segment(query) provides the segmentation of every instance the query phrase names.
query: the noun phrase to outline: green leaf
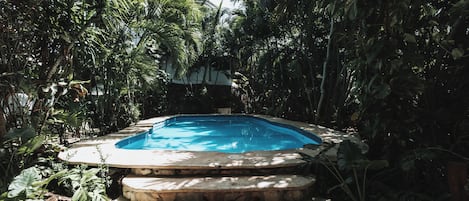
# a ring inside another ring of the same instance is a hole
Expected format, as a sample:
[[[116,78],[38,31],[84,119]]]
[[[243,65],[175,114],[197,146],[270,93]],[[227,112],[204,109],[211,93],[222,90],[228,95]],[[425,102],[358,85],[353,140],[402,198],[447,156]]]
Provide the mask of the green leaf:
[[[375,161],[371,161],[368,165],[368,168],[372,170],[379,170],[385,168],[389,166],[389,162],[386,160],[373,160]]]
[[[370,49],[368,50],[367,51],[366,58],[367,56],[367,63],[370,64],[374,61],[381,52],[381,51],[383,48],[385,43],[383,42],[385,41],[378,41],[371,45]]]
[[[39,171],[35,167],[31,167],[22,171],[19,175],[14,178],[14,179],[8,187],[8,197],[11,198],[17,197],[19,195],[23,192],[25,192],[26,196],[31,195],[29,194],[35,193],[33,192],[40,189],[36,187],[33,184],[33,183],[42,179]]]
[[[358,11],[357,10],[357,4],[356,0],[348,0],[346,3],[346,13],[349,15],[347,15],[350,20],[352,20],[356,19]]]
[[[96,201],[105,201],[109,200],[104,194],[106,193],[102,191],[102,189],[97,188],[95,189],[91,192],[89,192],[89,197],[91,197],[91,200]]]
[[[20,139],[20,138],[25,141],[26,141],[35,136],[35,131],[33,128],[29,127],[24,127],[26,128],[18,128],[12,129],[4,136],[8,139]]]
[[[74,74],[73,73],[69,73],[69,75],[67,77],[68,80],[72,80],[74,76]]]
[[[341,183],[338,184],[333,186],[328,189],[327,192],[329,194],[333,191],[339,188],[342,188],[343,186],[343,184]]]
[[[64,31],[64,34],[59,36],[68,43],[72,43],[71,37],[70,36],[68,32]]]
[[[343,183],[344,184],[350,185],[351,184],[354,182],[354,177],[350,176],[346,178]]]
[[[79,80],[72,80],[71,82],[70,80],[69,86],[71,86],[77,84],[87,84],[91,83],[91,80],[85,80],[87,81]]]
[[[36,182],[35,181],[34,186],[47,186],[52,180],[61,178],[65,176],[68,172],[68,170],[61,170],[61,171],[54,174],[50,176],[46,179],[42,181],[38,182]]]
[[[353,143],[349,140],[344,140],[346,141],[341,142],[337,153],[338,160],[337,163],[340,170],[346,170],[359,167],[366,163],[367,159],[365,158],[357,144]]]
[[[451,53],[451,54],[455,60],[461,58],[464,54],[464,50],[460,48],[454,48]]]
[[[415,162],[419,160],[428,160],[428,161],[436,159],[438,156],[438,154],[433,151],[426,149],[416,149],[418,150],[413,150],[412,153],[410,153],[406,155],[403,156],[400,161],[400,166],[402,170],[407,171],[414,170],[417,168]]]
[[[407,33],[405,33],[404,36],[404,41],[411,43],[417,43],[415,36]]]
[[[29,140],[25,143],[18,149],[17,154],[29,154],[33,152],[42,146],[46,138],[44,135],[39,135]]]
[[[431,25],[436,26],[440,24],[438,22],[434,20],[430,20],[429,23]]]
[[[384,83],[374,90],[375,98],[379,99],[383,99],[387,97],[387,96],[392,93],[390,92],[392,91],[390,85],[385,83]]]
[[[76,191],[75,192],[72,197],[72,201],[76,201],[89,200],[87,195],[87,191],[86,188],[81,187]]]

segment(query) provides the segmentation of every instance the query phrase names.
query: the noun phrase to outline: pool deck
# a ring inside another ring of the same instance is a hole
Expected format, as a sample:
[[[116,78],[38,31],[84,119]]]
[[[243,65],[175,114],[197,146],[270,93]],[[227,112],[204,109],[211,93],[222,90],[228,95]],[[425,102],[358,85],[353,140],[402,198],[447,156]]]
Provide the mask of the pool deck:
[[[131,168],[186,169],[210,168],[217,169],[237,169],[290,167],[306,163],[304,159],[305,154],[313,158],[321,152],[331,160],[335,160],[338,144],[343,140],[348,139],[358,143],[360,141],[356,138],[348,134],[312,124],[288,120],[280,118],[262,115],[248,115],[258,117],[274,122],[291,125],[313,133],[322,138],[323,144],[319,146],[289,150],[273,151],[260,151],[237,154],[228,153],[212,152],[182,151],[158,150],[133,150],[119,149],[114,146],[115,143],[124,138],[130,136],[149,130],[154,123],[162,121],[175,116],[169,116],[159,117],[143,120],[118,132],[109,134],[95,139],[82,141],[76,143],[70,148],[59,153],[59,158],[71,164],[87,164],[91,166],[96,166],[104,163],[110,167],[125,168]]]
[[[336,160],[338,144],[342,141],[347,139],[359,143],[358,139],[351,135],[316,125],[293,121],[262,115],[247,115],[265,119],[274,122],[291,125],[313,133],[320,137],[324,142],[320,145],[307,145],[303,148],[287,150],[271,151],[260,151],[241,153],[232,153],[189,151],[152,150],[135,150],[119,149],[115,147],[115,143],[126,137],[147,131],[152,128],[154,123],[163,121],[174,116],[159,117],[143,120],[123,130],[90,140],[77,142],[70,148],[59,153],[59,158],[71,164],[86,164],[92,166],[96,166],[104,164],[110,167],[130,169],[131,173],[122,179],[122,194],[124,198],[133,201],[159,200],[166,201],[188,200],[193,201],[220,201],[243,200],[272,201],[294,201],[311,200],[311,190],[317,181],[309,168],[313,158],[320,154],[332,161]]]

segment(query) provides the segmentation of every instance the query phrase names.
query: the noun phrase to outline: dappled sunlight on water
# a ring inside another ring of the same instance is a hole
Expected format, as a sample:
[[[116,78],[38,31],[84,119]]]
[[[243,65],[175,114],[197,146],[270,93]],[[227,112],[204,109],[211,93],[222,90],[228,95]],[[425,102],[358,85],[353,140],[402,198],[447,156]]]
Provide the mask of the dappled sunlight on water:
[[[305,144],[317,144],[321,142],[310,133],[306,133],[294,127],[281,124],[276,124],[262,119],[246,116],[182,116],[172,118],[160,124],[156,124],[149,132],[123,140],[115,145],[121,149],[142,150],[173,150],[196,151],[215,151],[229,153],[243,153],[251,151],[272,150],[280,150],[300,148]]]

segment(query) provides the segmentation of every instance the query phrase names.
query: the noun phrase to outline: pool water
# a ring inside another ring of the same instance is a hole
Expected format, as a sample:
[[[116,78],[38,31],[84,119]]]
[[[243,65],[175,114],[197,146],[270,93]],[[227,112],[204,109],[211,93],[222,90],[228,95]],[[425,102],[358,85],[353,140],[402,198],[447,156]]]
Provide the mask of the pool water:
[[[313,134],[289,125],[281,124],[272,122],[256,117],[240,115],[209,115],[205,116],[181,116],[173,117],[162,122],[156,123],[150,131],[121,140],[115,146],[124,149],[151,150],[170,150],[193,151],[212,151],[230,153],[241,153],[253,151],[282,150],[300,148],[307,144],[321,144],[321,139]]]

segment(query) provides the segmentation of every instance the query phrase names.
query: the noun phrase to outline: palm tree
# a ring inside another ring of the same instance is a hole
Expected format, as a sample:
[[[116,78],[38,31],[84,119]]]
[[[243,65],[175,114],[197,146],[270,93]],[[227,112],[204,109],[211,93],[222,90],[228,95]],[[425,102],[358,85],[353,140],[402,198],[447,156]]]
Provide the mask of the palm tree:
[[[102,85],[103,95],[95,100],[99,118],[109,123],[101,127],[111,127],[115,129],[138,119],[139,111],[139,106],[144,98],[144,94],[163,84],[165,78],[160,72],[160,63],[169,62],[177,69],[179,74],[183,74],[195,60],[202,51],[200,28],[201,13],[200,6],[192,0],[162,1],[156,0],[141,1],[124,0],[108,2],[101,22],[89,30],[81,43],[83,47],[79,54],[81,59],[77,63],[82,62],[84,69],[81,73],[85,73],[82,79],[91,79],[96,86]],[[107,110],[118,110],[110,114]],[[93,77],[89,77],[89,73],[85,72],[92,72]],[[116,108],[116,104],[121,106]]]

